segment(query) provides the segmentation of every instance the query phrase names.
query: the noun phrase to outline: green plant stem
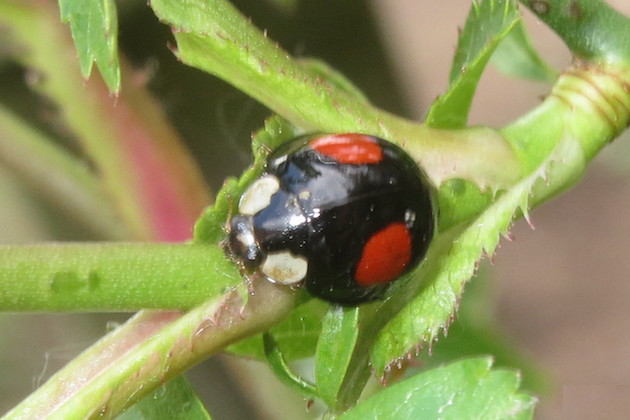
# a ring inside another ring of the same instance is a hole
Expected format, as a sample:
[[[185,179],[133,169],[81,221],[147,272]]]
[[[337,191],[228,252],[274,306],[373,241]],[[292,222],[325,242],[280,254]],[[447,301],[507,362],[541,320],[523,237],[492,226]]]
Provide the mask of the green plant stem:
[[[599,151],[617,136],[624,131],[630,122],[630,66],[602,66],[579,62],[563,72],[550,94],[541,105],[501,130],[506,139],[510,141],[522,164],[527,172],[533,170],[542,163],[561,140],[566,139],[577,142],[580,147],[580,154],[566,155],[554,170],[554,174],[546,176],[546,182],[537,186],[532,195],[531,205],[535,206],[576,183],[581,177],[589,161],[593,159]]]
[[[542,162],[561,139],[568,138],[576,140],[581,146],[583,156],[573,158],[583,160],[578,173],[568,174],[562,179],[540,188],[534,196],[534,202],[541,202],[577,181],[587,163],[607,144],[626,129],[630,122],[630,20],[616,11],[600,0],[567,0],[545,1],[520,0],[559,35],[575,56],[573,64],[566,69],[555,84],[550,94],[541,105],[503,129],[502,133],[512,145],[526,173],[537,167]],[[576,165],[564,165],[575,170]]]
[[[216,245],[118,244],[81,243],[77,244],[50,244],[26,246],[0,246],[0,311],[133,311],[145,308],[174,309],[183,310],[199,304],[212,296],[218,296],[231,286],[242,283],[241,277],[234,264],[225,258],[223,249]]]
[[[133,319],[119,330],[110,334],[103,343],[97,343],[69,364],[29,397],[7,414],[5,419],[42,418],[70,420],[114,416],[169,379],[178,375],[195,364],[222,350],[226,346],[244,337],[265,331],[288,315],[295,304],[295,296],[292,290],[263,281],[254,285],[254,293],[244,306],[241,298],[243,294],[234,291],[208,301],[180,317],[172,313],[159,313],[162,323],[154,316],[148,332],[144,330],[143,319]],[[124,338],[131,336],[134,332],[140,335],[141,343],[127,346]],[[99,361],[106,358],[105,364]]]
[[[99,180],[87,167],[84,163],[54,144],[52,140],[34,129],[24,121],[0,105],[0,163],[18,175],[21,181],[25,182],[35,190],[38,195],[45,197],[103,238],[117,240],[125,238],[127,233],[102,190]]]
[[[475,128],[464,130],[446,130],[432,129],[380,110],[303,66],[257,29],[226,0],[190,0],[186,1],[152,0],[151,5],[158,17],[172,26],[177,42],[177,55],[184,63],[216,75],[245,92],[305,131],[362,132],[381,136],[404,146],[422,166],[437,187],[449,178],[463,178],[473,181],[483,189],[497,190],[508,187],[523,174],[509,146],[497,132],[486,128]]]

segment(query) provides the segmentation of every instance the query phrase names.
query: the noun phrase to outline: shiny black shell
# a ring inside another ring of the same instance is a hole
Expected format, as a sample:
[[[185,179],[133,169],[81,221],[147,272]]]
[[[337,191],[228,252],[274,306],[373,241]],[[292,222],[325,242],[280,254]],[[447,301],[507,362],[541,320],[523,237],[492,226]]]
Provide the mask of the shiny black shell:
[[[391,281],[415,267],[423,259],[434,233],[435,215],[431,186],[412,158],[397,146],[380,138],[359,134],[302,136],[286,143],[270,154],[262,177],[270,186],[259,209],[247,212],[242,202],[238,213],[231,219],[228,243],[229,253],[249,272],[260,271],[269,255],[295,255],[300,270],[306,265],[306,272],[297,275],[290,282],[303,283],[310,294],[324,300],[345,305],[354,305],[381,298]],[[387,226],[404,227],[404,242],[393,239],[390,248],[398,242],[403,242],[404,264],[388,262],[388,249],[382,251],[383,263],[365,264],[366,255],[382,254],[377,241],[372,239],[380,232],[388,233]],[[345,148],[365,146],[380,153],[380,157],[346,158]],[[386,271],[391,264],[395,268],[392,274],[375,273],[377,282],[370,280],[370,269]],[[359,269],[368,280],[357,281]],[[266,277],[275,282],[280,282],[267,271]],[[325,136],[326,147],[320,147]],[[253,190],[248,196],[256,196],[257,192]],[[366,244],[370,244],[371,251],[366,251]]]

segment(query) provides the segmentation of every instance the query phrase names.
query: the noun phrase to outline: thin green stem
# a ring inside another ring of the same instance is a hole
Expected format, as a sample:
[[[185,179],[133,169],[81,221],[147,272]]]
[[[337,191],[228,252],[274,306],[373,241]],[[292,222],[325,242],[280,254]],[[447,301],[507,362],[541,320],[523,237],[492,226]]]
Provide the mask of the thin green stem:
[[[216,245],[122,244],[81,243],[77,244],[52,244],[25,246],[0,246],[0,311],[65,311],[133,311],[147,308],[184,310],[199,304],[212,296],[217,296],[242,281],[239,273],[232,262],[226,259],[221,248]]]

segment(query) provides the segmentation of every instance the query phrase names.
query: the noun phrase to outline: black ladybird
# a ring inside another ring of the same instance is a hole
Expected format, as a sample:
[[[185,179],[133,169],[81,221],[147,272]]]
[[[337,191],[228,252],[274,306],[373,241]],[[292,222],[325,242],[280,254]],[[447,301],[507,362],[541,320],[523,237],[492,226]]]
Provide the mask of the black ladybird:
[[[435,213],[431,187],[425,176],[410,156],[396,145],[376,137],[362,134],[325,134],[300,137],[287,142],[269,155],[264,174],[245,191],[240,200],[237,214],[231,219],[228,243],[229,253],[248,271],[258,273],[275,283],[294,285],[304,283],[309,294],[324,300],[345,305],[355,305],[381,298],[390,283],[416,266],[423,258],[434,233]]]

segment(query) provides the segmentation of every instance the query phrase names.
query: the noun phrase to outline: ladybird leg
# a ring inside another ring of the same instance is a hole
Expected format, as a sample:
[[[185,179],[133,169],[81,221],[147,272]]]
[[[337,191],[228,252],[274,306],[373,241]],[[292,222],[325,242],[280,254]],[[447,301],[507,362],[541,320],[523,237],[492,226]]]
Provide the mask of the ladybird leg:
[[[243,275],[245,280],[245,282],[249,296],[254,296],[255,294],[254,283],[255,279],[251,277],[257,275],[255,274],[252,275],[244,273]]]

